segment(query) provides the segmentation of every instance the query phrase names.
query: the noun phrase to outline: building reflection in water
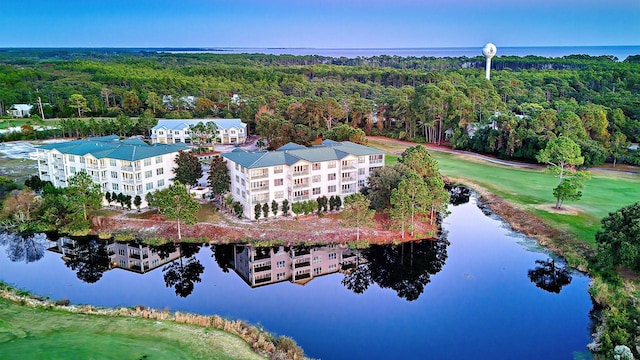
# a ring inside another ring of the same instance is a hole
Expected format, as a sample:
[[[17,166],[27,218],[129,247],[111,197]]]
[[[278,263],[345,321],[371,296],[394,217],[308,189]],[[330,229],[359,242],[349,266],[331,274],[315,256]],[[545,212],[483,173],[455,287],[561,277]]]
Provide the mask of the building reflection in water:
[[[262,286],[286,281],[303,285],[310,281],[315,277],[346,270],[355,267],[357,263],[362,263],[361,255],[359,251],[352,250],[341,244],[335,244],[315,247],[299,246],[256,247],[247,245],[237,244],[233,246],[233,257],[231,261],[231,266],[242,279],[251,287]]]
[[[62,257],[65,262],[85,262],[91,260],[98,260],[97,256],[106,257],[108,266],[106,270],[114,268],[119,268],[142,274],[162,266],[178,258],[181,252],[172,244],[168,247],[164,245],[160,246],[152,246],[134,241],[128,242],[106,241],[102,241],[94,239],[74,239],[67,237],[59,237],[48,250],[62,254]]]

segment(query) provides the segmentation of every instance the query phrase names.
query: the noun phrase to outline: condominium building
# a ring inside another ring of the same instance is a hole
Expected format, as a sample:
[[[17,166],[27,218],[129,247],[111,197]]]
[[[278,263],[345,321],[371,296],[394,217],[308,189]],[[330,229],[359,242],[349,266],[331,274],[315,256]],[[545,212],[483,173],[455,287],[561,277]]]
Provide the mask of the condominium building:
[[[231,265],[238,275],[251,287],[257,287],[287,281],[302,285],[306,284],[315,277],[333,273],[347,269],[351,269],[364,261],[358,251],[354,251],[343,245],[330,245],[313,247],[297,246],[284,246],[260,248],[244,245],[234,245],[233,258]]]
[[[168,144],[177,143],[193,143],[193,134],[192,127],[200,123],[210,128],[217,133],[215,137],[216,143],[225,144],[238,144],[245,143],[247,136],[247,124],[238,119],[178,119],[174,120],[166,119],[161,119],[156,126],[151,129],[151,139],[152,143],[164,143]]]
[[[121,140],[115,135],[41,145],[29,157],[38,162],[38,174],[42,181],[51,181],[55,187],[66,187],[68,179],[78,172],[83,171],[90,175],[94,182],[100,184],[103,192],[113,192],[134,197],[138,194],[142,199],[142,208],[147,206],[145,199],[146,194],[169,186],[174,175],[172,170],[176,167],[175,160],[179,151],[187,149],[184,144],[158,144],[150,145],[136,138]]]
[[[308,148],[291,142],[274,151],[263,151],[251,152],[241,149],[236,149],[222,155],[226,160],[231,180],[230,190],[234,199],[242,205],[244,216],[253,219],[255,204],[271,203],[275,200],[280,208],[277,214],[281,216],[281,203],[286,199],[291,203],[316,199],[322,196],[338,196],[343,199],[348,195],[356,192],[365,185],[370,174],[375,170],[384,166],[384,151],[346,141],[340,142],[326,140],[320,145]]]

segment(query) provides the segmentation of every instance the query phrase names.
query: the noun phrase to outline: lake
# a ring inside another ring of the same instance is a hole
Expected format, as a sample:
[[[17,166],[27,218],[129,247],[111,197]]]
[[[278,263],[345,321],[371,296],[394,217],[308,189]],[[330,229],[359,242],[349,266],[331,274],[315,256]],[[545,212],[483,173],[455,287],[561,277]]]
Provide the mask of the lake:
[[[134,243],[104,243],[93,240],[60,238],[53,243],[43,235],[19,238],[7,233],[0,237],[0,279],[17,287],[56,299],[68,299],[72,302],[108,307],[141,305],[170,310],[219,315],[260,325],[270,332],[294,338],[310,357],[325,359],[370,359],[413,358],[453,359],[476,358],[507,359],[544,359],[591,358],[585,346],[591,341],[591,300],[588,294],[589,277],[564,268],[565,264],[538,246],[535,241],[513,231],[499,218],[480,207],[474,196],[469,202],[449,206],[450,214],[442,221],[443,233],[440,240],[371,247],[363,250],[352,250],[345,246],[331,245],[312,248],[303,246],[256,248],[233,244],[214,246],[187,245],[152,248]]]

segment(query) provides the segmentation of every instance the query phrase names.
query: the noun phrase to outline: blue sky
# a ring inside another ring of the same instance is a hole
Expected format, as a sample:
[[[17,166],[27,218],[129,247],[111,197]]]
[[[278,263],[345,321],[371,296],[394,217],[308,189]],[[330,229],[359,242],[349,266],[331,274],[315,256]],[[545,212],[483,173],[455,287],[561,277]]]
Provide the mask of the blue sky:
[[[499,46],[640,45],[640,0],[423,0],[323,0],[224,0],[100,0],[6,0],[0,7],[2,14],[0,22],[0,47],[301,47],[334,48],[460,47],[475,46],[491,41]]]

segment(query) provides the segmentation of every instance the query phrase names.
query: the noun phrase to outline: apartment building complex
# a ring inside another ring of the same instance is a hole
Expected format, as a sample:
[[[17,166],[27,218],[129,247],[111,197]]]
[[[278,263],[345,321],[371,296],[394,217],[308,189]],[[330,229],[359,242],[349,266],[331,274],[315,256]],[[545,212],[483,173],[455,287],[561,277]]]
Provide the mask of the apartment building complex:
[[[225,144],[238,144],[245,143],[247,136],[247,124],[243,123],[240,119],[178,119],[174,120],[166,119],[161,119],[156,126],[151,129],[151,139],[152,143],[162,143],[166,144],[181,143],[192,143],[192,137],[194,134],[191,128],[201,123],[206,127],[209,127],[212,131],[217,132],[216,139],[216,143]]]
[[[103,192],[111,192],[120,193],[134,197],[138,194],[142,199],[142,208],[147,206],[145,199],[146,194],[169,186],[174,175],[172,170],[176,166],[175,159],[180,150],[186,150],[185,144],[158,144],[150,145],[137,138],[121,140],[115,135],[41,145],[29,157],[38,162],[38,174],[42,181],[51,181],[55,187],[66,187],[68,178],[81,171],[88,173],[95,182],[101,185]]]
[[[337,272],[346,269],[351,269],[364,261],[359,253],[343,245],[334,244],[325,246],[313,247],[295,246],[287,247],[283,246],[275,247],[259,248],[243,245],[234,245],[234,256],[232,266],[236,272],[249,286],[254,287],[262,286],[287,281],[298,284],[304,285],[316,277]]]
[[[234,199],[243,206],[244,216],[253,219],[255,204],[271,203],[275,200],[280,207],[285,198],[290,204],[301,201],[314,200],[322,196],[338,196],[342,198],[364,187],[369,176],[375,170],[384,166],[384,151],[346,141],[340,142],[326,140],[320,145],[308,148],[291,142],[274,151],[264,151],[250,152],[240,149],[221,155],[226,159],[231,179],[230,190]],[[277,214],[281,216],[281,208]],[[274,216],[270,211],[269,216]]]

